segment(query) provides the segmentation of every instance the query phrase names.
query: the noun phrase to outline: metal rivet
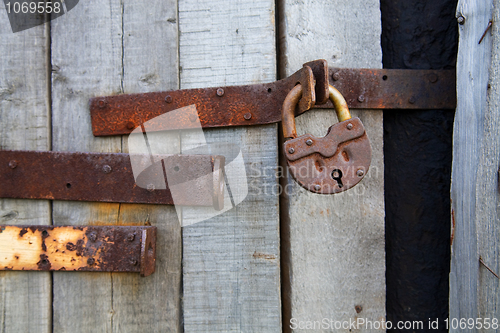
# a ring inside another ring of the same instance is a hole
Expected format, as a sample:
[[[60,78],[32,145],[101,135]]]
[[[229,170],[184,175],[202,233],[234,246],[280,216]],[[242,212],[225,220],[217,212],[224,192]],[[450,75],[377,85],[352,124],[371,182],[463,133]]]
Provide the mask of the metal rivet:
[[[250,120],[252,118],[252,114],[250,113],[245,113],[244,116],[245,121],[246,120]]]
[[[147,185],[147,189],[149,192],[153,192],[155,189],[155,188],[154,184],[149,184]]]
[[[321,185],[315,185],[314,187],[315,191],[320,191],[321,189]]]
[[[131,242],[134,241],[135,237],[135,234],[132,233],[127,236],[127,240]]]
[[[306,145],[311,146],[313,143],[314,142],[310,139],[309,139],[307,140],[306,141]]]
[[[357,175],[358,177],[362,177],[364,175],[364,171],[360,169],[357,171]]]
[[[129,121],[126,125],[127,129],[131,130],[135,128],[135,124],[133,122]]]
[[[217,91],[217,96],[222,97],[224,94],[224,89],[222,88],[218,88]]]
[[[89,240],[93,241],[93,242],[97,240],[97,236],[96,232],[91,232],[88,237],[89,239]]]
[[[365,97],[362,95],[361,94],[358,98],[358,102],[362,103],[363,102],[365,101]]]
[[[348,123],[346,127],[349,131],[350,130],[353,128],[353,124],[352,123]]]
[[[107,174],[109,174],[112,170],[112,168],[108,165],[104,165],[103,168],[103,172]]]
[[[192,122],[196,122],[197,118],[197,116],[193,114],[190,114],[189,116],[189,120]]]
[[[458,24],[463,25],[465,22],[465,17],[461,15],[457,17],[457,20]]]
[[[88,258],[87,260],[87,264],[90,266],[94,264],[95,263],[95,259],[93,258]]]
[[[438,80],[438,75],[434,73],[431,73],[429,76],[429,81],[432,83],[436,83]]]
[[[409,102],[410,104],[414,104],[416,101],[415,97],[413,96],[412,95],[409,99]]]
[[[136,266],[138,263],[138,261],[134,259],[133,259],[129,262],[134,266]]]
[[[9,167],[12,169],[15,169],[17,166],[17,162],[15,160],[11,160],[9,163]]]
[[[340,74],[341,73],[337,72],[332,74],[332,78],[334,81],[338,81],[340,78]]]
[[[172,103],[173,99],[171,95],[167,95],[165,98],[165,102],[168,103]]]
[[[98,105],[100,108],[104,108],[106,105],[106,101],[104,100],[99,100]]]
[[[292,148],[289,148],[288,152],[291,154],[292,154],[296,151],[295,150],[292,146]]]

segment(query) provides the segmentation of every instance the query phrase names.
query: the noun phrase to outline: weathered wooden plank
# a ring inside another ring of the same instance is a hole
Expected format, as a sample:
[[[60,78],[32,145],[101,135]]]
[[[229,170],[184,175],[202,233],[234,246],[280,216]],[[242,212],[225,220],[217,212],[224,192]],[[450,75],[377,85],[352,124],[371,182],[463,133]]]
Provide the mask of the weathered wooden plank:
[[[92,138],[88,99],[95,96],[174,89],[178,88],[176,1],[169,1],[144,4],[130,1],[97,2],[99,3],[81,3],[64,17],[53,23],[53,64],[55,68],[53,79],[54,119],[54,150],[63,150],[113,152],[128,151],[127,138]],[[143,224],[148,222],[158,227],[156,273],[146,278],[141,278],[135,274],[117,273],[110,274],[102,273],[57,274],[54,280],[54,330],[59,331],[116,331],[179,332],[180,326],[181,245],[180,225],[173,207],[123,204],[87,204],[54,202],[54,220],[56,224],[76,223],[81,224]],[[76,40],[75,35],[84,35],[86,39]]]
[[[481,44],[478,43],[492,17],[493,0],[486,1],[459,1],[457,9],[457,17],[461,16],[465,17],[465,24],[460,25],[459,51],[457,61],[457,107],[455,118],[453,140],[453,158],[451,196],[452,202],[452,232],[453,236],[450,279],[450,318],[477,318],[482,317],[479,307],[478,289],[480,295],[485,295],[481,285],[488,277],[479,264],[479,256],[484,254],[486,261],[490,260],[492,266],[498,265],[498,255],[490,256],[498,247],[498,242],[488,239],[495,236],[495,231],[487,228],[492,227],[490,218],[492,213],[490,200],[494,200],[491,185],[492,177],[491,172],[494,161],[499,155],[481,156],[497,149],[498,141],[494,142],[495,138],[494,121],[487,126],[484,118],[494,116],[497,110],[489,109],[487,103],[488,89],[492,44],[491,36],[487,35]],[[476,331],[450,328],[450,331]],[[495,97],[490,100],[495,107]],[[481,214],[481,223],[476,219]],[[486,134],[491,135],[485,142]],[[486,163],[486,159],[491,159],[491,163]],[[494,233],[490,236],[485,235],[490,232]],[[492,144],[489,148],[484,144]],[[493,196],[486,200],[488,195]]]
[[[102,94],[121,93],[122,69],[122,28],[122,10],[119,0],[106,3],[80,3],[69,13],[51,22],[52,53],[53,151],[77,151],[120,152],[121,148],[120,138],[105,138],[93,139],[90,127],[90,118],[88,114],[88,98]],[[53,272],[53,329],[57,332],[82,332],[86,331],[105,332],[112,331],[114,314],[112,293],[113,281],[111,273]],[[56,225],[114,224],[118,219],[119,204],[80,203],[53,201],[53,220]],[[86,36],[82,39],[75,39],[79,35]]]
[[[0,149],[15,149],[46,150],[50,149],[50,111],[48,102],[47,75],[47,26],[43,25],[14,34],[9,25],[8,16],[0,15],[0,101]],[[0,326],[2,331],[11,332],[51,332],[51,273],[27,272],[0,272],[0,314]],[[0,199],[0,224],[50,224],[50,205],[48,201]],[[0,11],[6,12],[2,2]]]
[[[465,19],[465,24],[460,26],[460,36],[457,66],[457,91],[458,101],[454,129],[454,144],[451,197],[454,220],[450,285],[450,318],[499,318],[499,280],[479,263],[479,258],[495,272],[499,272],[499,236],[498,219],[500,144],[499,131],[500,127],[499,118],[500,106],[498,94],[499,84],[499,30],[494,23],[491,32],[487,32],[481,43],[479,41],[490,21],[496,22],[499,18],[500,1],[473,2],[460,1],[457,10],[457,16],[462,15]],[[450,327],[450,331],[465,331],[458,328]]]
[[[492,44],[491,64],[489,70],[489,86],[487,100],[487,108],[485,108],[482,146],[480,152],[476,189],[477,196],[476,205],[476,214],[478,237],[478,251],[485,264],[498,275],[500,271],[500,230],[499,221],[500,217],[498,211],[500,199],[500,78],[500,29],[499,25],[493,25],[491,33],[482,42]],[[478,299],[479,305],[478,318],[496,318],[500,320],[500,281],[484,267],[479,267],[479,278]],[[492,18],[492,22],[500,22],[500,0],[495,0]]]
[[[156,271],[148,280],[129,274],[113,274],[113,301],[116,312],[113,328],[115,332],[182,332],[181,316],[182,248],[181,227],[173,206],[132,205],[126,204],[120,207],[119,221],[134,221],[143,222],[147,220],[158,228]],[[123,71],[123,93],[135,93],[170,90],[179,88],[177,0],[147,2],[127,1],[123,3]],[[148,138],[154,153],[179,153],[179,135],[175,133],[149,133]],[[129,136],[123,136],[122,141],[123,152],[128,152],[127,140]],[[167,147],[166,142],[175,143]]]
[[[206,143],[228,142],[238,145],[242,152],[248,179],[248,197],[235,208],[222,214],[194,224],[206,210],[200,209],[183,209],[183,286],[184,332],[279,332],[281,328],[278,197],[276,193],[277,181],[275,175],[278,161],[276,125],[252,128],[237,128],[205,131]],[[188,88],[258,83],[274,81],[276,72],[275,49],[274,2],[266,0],[208,1],[180,0],[179,5],[181,88]],[[247,179],[243,175],[230,177],[230,187],[234,197],[242,193],[247,186]],[[186,133],[181,139],[183,151],[203,143],[203,139]],[[243,170],[243,166],[235,169]]]
[[[356,187],[340,194],[332,195],[318,195],[305,191],[290,178],[284,180],[285,195],[282,199],[282,212],[289,211],[282,217],[283,253],[283,328],[285,332],[295,330],[302,321],[302,328],[307,321],[321,321],[325,319],[347,321],[362,318],[373,321],[385,320],[385,266],[383,172],[382,113],[374,111],[354,111],[352,115],[360,117],[366,129],[373,151],[369,173]],[[319,58],[325,58],[332,67],[350,67],[381,68],[380,34],[381,30],[379,3],[373,0],[352,1],[310,1],[306,2],[284,1],[280,11],[281,75],[289,75],[301,67],[302,63]],[[299,134],[310,133],[316,136],[324,136],[329,126],[337,121],[335,114],[329,110],[316,110],[297,118],[297,130]],[[337,331],[329,324],[318,331]],[[364,326],[359,326],[360,331],[372,331]]]

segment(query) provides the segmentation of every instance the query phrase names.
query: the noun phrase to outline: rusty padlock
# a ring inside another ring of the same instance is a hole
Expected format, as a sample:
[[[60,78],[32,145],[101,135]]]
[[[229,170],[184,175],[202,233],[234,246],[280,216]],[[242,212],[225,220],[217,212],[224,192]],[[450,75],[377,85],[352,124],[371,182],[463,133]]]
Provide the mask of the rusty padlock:
[[[283,103],[282,116],[283,133],[285,138],[284,151],[291,175],[301,186],[312,192],[322,194],[332,194],[344,191],[358,184],[368,171],[371,160],[371,146],[364,127],[359,118],[352,118],[346,102],[344,98],[339,91],[330,85],[329,90],[329,97],[335,108],[339,122],[330,127],[325,137],[319,138],[307,133],[297,138],[294,114],[295,108],[302,95],[302,88],[299,83],[290,92]]]

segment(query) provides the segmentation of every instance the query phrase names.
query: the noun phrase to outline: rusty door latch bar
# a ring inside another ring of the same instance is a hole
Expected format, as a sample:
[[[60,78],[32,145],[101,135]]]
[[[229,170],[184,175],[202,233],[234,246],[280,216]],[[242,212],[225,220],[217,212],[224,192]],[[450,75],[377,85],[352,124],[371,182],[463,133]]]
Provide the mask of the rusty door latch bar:
[[[454,110],[456,106],[456,70],[418,70],[396,69],[363,69],[341,68],[329,68],[329,76],[331,84],[340,91],[346,100],[350,108],[357,109],[447,109]],[[324,108],[332,108],[331,102],[317,107]]]
[[[155,270],[156,250],[156,227],[150,226],[47,226],[31,225],[29,226],[0,226],[0,270],[49,271],[89,271],[112,272],[140,272],[142,277],[153,274]]]
[[[198,114],[202,128],[267,124],[278,122],[281,118],[281,105],[289,91],[297,84],[301,84],[304,90],[303,96],[297,108],[300,114],[312,108],[316,103],[322,104],[328,100],[328,69],[326,60],[317,60],[304,64],[303,68],[286,79],[266,84],[197,89],[193,89],[102,97],[98,97],[90,99],[90,107],[93,132],[95,136],[103,136],[128,134],[143,123],[165,113],[190,105],[196,105]],[[191,120],[187,117],[183,119],[177,119],[178,129],[191,128]]]
[[[337,88],[347,101],[349,108],[372,109],[455,109],[456,105],[455,70],[402,70],[380,69],[350,69],[328,68],[326,60],[316,60],[305,64],[302,69],[287,78],[271,83],[242,86],[181,90],[138,94],[130,94],[91,98],[90,106],[93,134],[97,136],[119,135],[128,134],[141,124],[165,113],[190,105],[196,105],[202,128],[234,126],[259,125],[274,123],[281,121],[282,105],[288,93],[296,85],[300,83],[304,90],[295,112],[296,117],[314,107],[332,108],[332,104],[328,100],[328,85]],[[179,119],[180,130],[184,120],[186,129],[190,126],[190,119]]]
[[[223,208],[224,194],[224,179],[221,175],[225,157],[216,155],[157,155],[156,158],[161,161],[153,164],[135,179],[129,155],[117,153],[82,153],[22,151],[0,151],[0,198],[46,199],[106,202],[159,204],[201,206],[212,206],[219,210]],[[164,181],[163,186],[150,184],[152,178]],[[170,182],[163,176],[168,172],[181,176],[169,178]],[[149,155],[143,157],[147,164],[151,160]],[[176,186],[175,197],[171,193],[172,186]],[[216,165],[221,166],[219,171],[214,169]]]

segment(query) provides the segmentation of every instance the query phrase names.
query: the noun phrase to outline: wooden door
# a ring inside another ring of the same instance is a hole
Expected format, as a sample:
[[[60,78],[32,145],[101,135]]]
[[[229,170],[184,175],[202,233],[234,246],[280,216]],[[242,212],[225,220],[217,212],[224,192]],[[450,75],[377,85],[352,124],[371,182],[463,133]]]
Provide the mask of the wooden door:
[[[0,222],[4,224],[107,225],[141,225],[148,221],[158,227],[156,273],[146,278],[126,273],[36,272],[0,272],[1,318],[3,332],[268,332],[290,331],[290,321],[354,320],[361,317],[373,321],[385,319],[385,281],[382,123],[382,111],[365,110],[354,113],[362,119],[371,141],[373,152],[371,170],[359,186],[343,194],[324,196],[307,193],[289,178],[278,179],[280,160],[279,125],[205,130],[207,142],[231,142],[239,145],[244,157],[250,191],[246,200],[228,212],[203,222],[181,227],[192,212],[184,211],[180,221],[173,206],[0,199]],[[127,137],[92,137],[88,99],[97,96],[191,88],[271,82],[295,72],[307,61],[323,58],[336,67],[381,67],[379,4],[377,0],[321,1],[222,0],[216,1],[173,0],[148,2],[111,0],[90,2],[81,0],[71,11],[47,24],[13,34],[5,15],[0,15],[0,149],[106,152],[128,152]],[[316,110],[298,119],[298,132],[324,136],[329,125],[336,122],[333,111]],[[182,152],[193,144],[189,136],[179,135],[171,150]],[[279,188],[292,189],[279,197]]]

